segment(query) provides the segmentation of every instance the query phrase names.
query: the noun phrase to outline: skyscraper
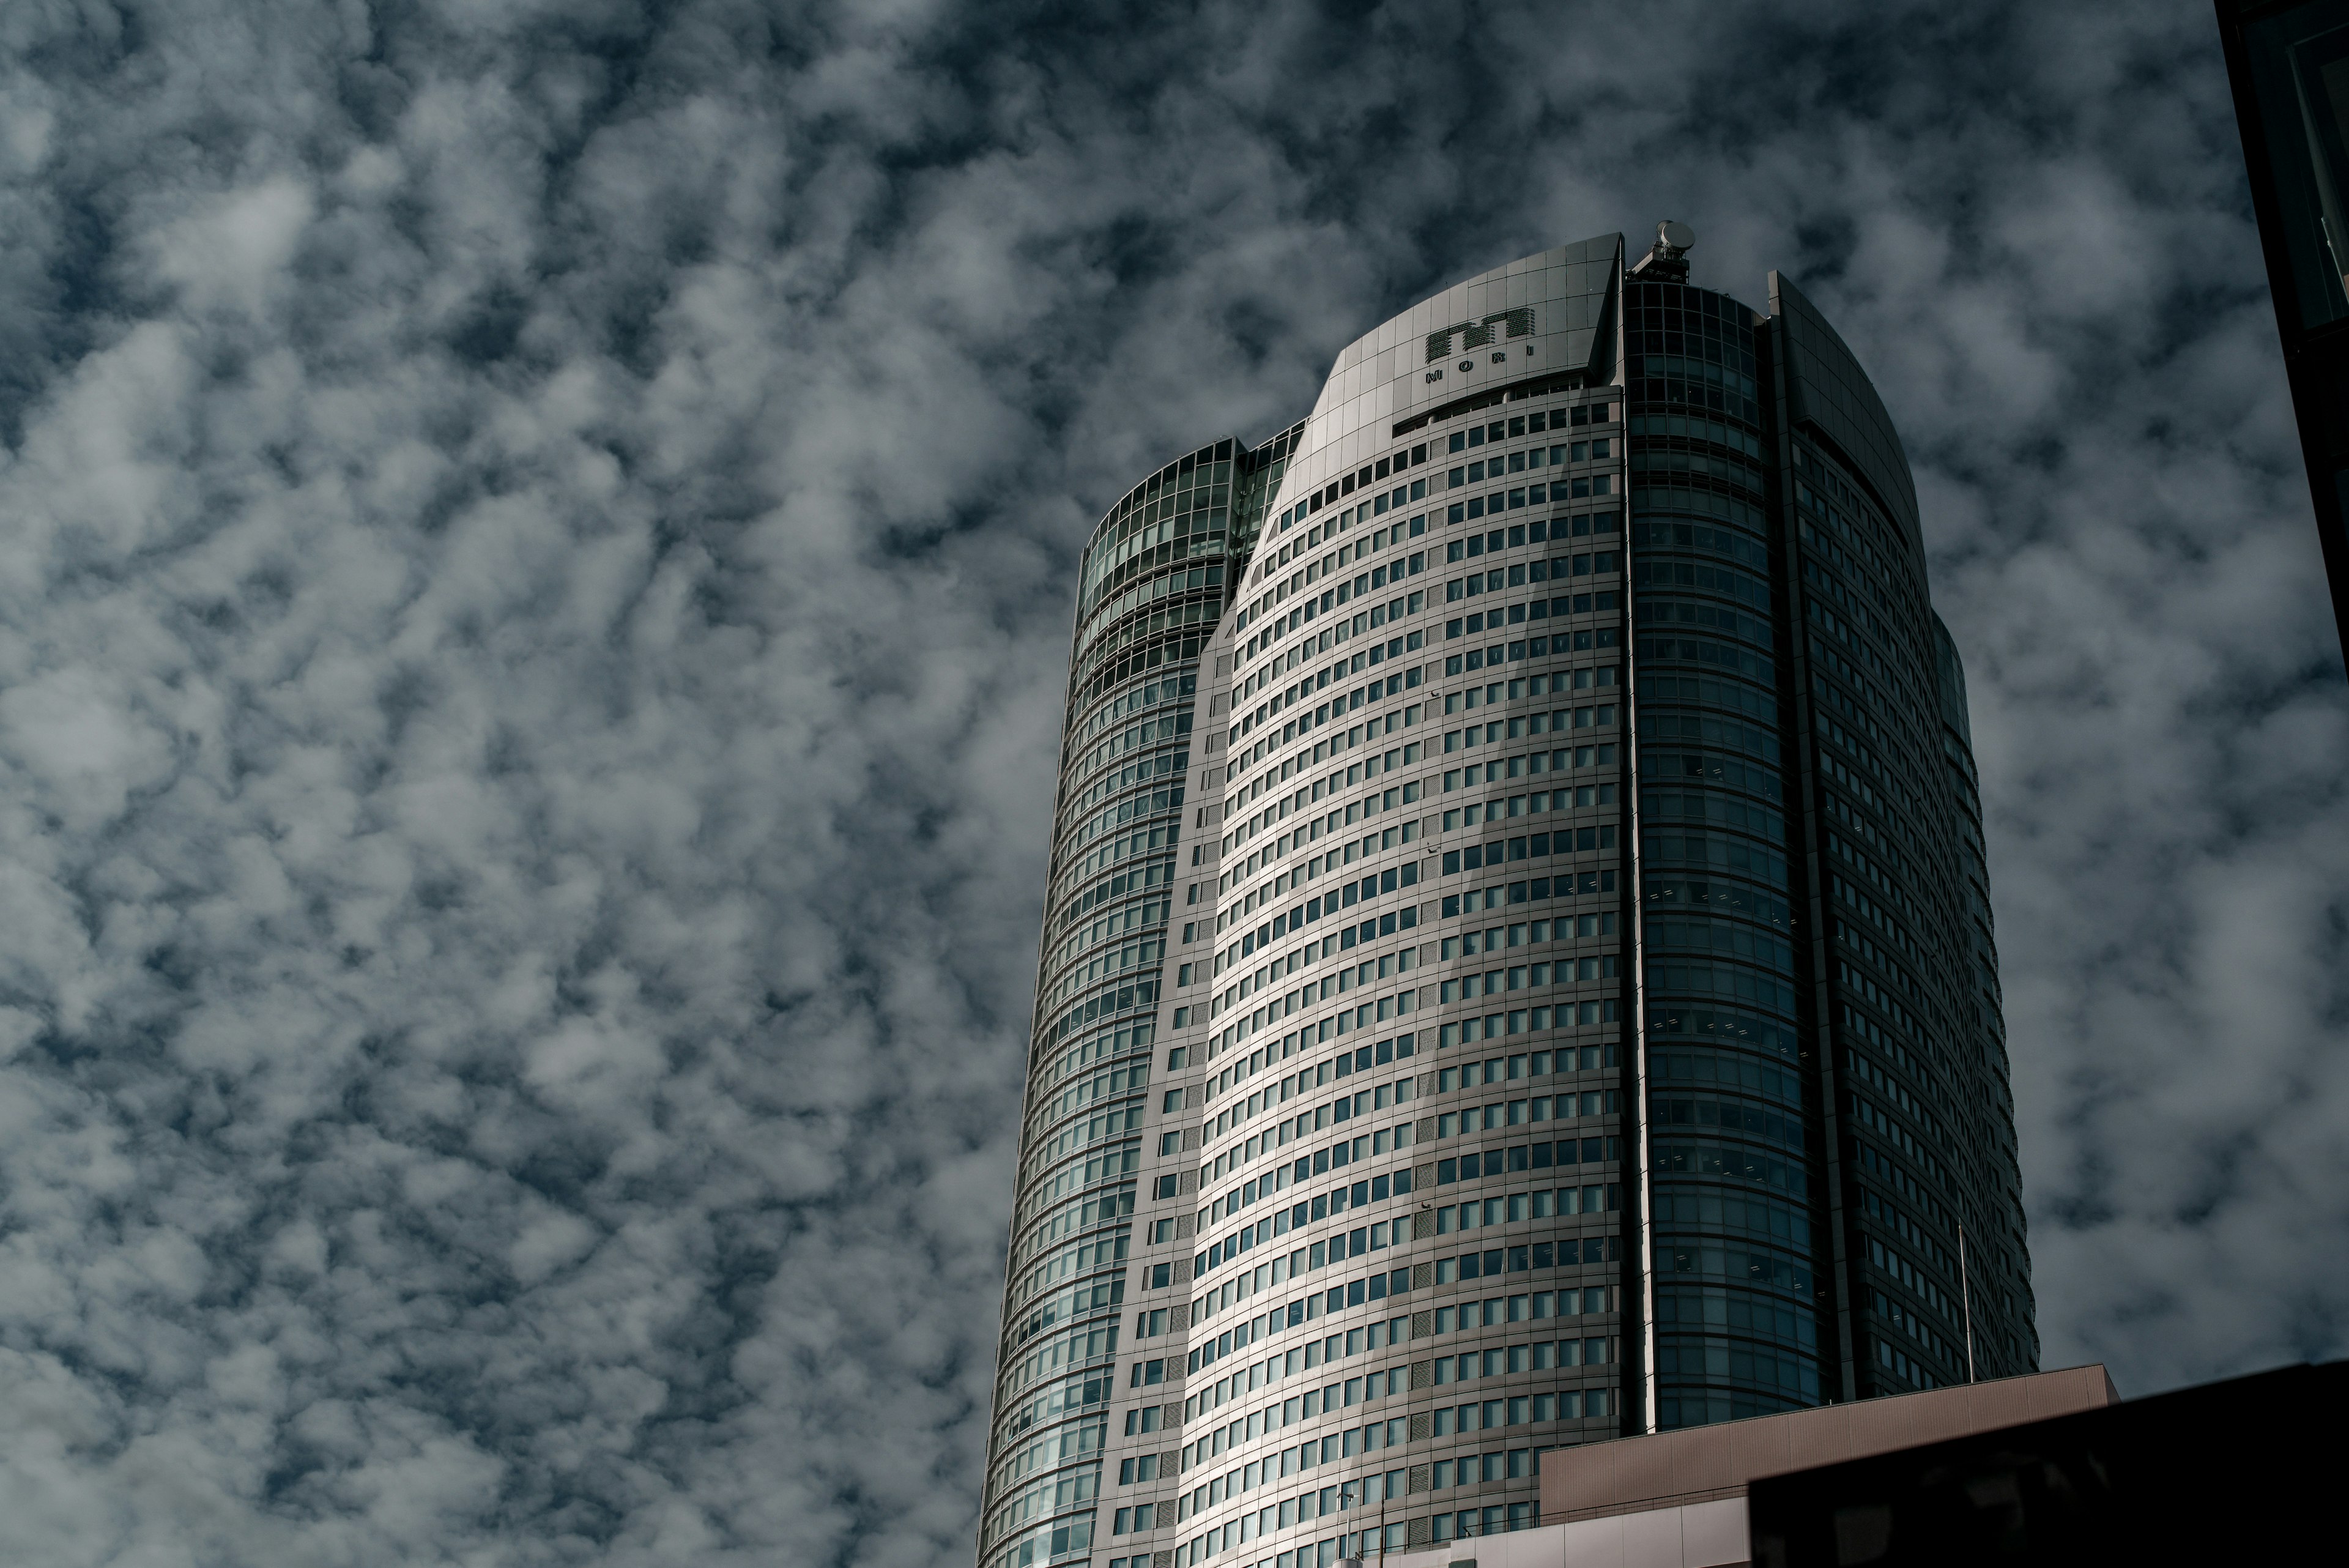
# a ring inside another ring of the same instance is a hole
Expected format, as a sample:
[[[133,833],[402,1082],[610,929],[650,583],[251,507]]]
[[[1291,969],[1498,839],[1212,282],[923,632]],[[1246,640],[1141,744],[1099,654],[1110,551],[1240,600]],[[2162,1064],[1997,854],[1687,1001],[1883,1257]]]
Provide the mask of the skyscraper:
[[[1540,1451],[1558,1446],[2031,1370],[2037,1359],[1963,673],[1929,598],[1914,491],[1897,433],[1849,349],[1785,279],[1772,275],[1767,313],[1687,283],[1688,232],[1671,223],[1635,266],[1616,235],[1545,252],[1445,290],[1346,348],[1309,419],[1259,446],[1224,438],[1153,473],[1105,513],[1083,556],[981,1533],[980,1568],[1097,1559],[1114,1568],[1185,1568],[1208,1560],[1293,1568],[1529,1524]]]

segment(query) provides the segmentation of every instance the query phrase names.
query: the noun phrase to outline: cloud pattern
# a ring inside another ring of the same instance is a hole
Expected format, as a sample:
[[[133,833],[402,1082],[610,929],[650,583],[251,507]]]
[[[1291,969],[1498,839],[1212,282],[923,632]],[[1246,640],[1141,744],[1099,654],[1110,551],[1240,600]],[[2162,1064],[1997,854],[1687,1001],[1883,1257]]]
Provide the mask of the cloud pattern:
[[[2132,1392],[2342,1349],[2348,722],[2213,30],[2197,5],[1737,7],[1022,6],[497,0],[313,5],[27,1],[0,13],[0,1532],[25,1563],[962,1563],[970,1554],[1075,552],[1100,504],[1168,455],[1226,432],[1258,439],[1306,408],[1340,343],[1452,279],[1562,240],[1681,215],[1700,230],[1699,279],[1757,300],[1769,265],[1800,278],[1873,369],[1918,462],[1940,603],[1970,661],[2047,1358],[2105,1358]]]

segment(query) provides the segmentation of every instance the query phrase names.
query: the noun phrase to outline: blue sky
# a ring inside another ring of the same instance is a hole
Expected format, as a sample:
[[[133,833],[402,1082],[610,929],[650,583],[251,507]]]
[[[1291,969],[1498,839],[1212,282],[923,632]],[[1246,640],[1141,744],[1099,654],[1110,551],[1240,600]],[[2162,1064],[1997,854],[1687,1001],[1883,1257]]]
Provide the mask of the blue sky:
[[[1340,344],[1448,282],[1564,240],[1689,221],[1698,281],[1758,303],[1771,266],[1795,276],[1871,367],[1917,465],[1937,599],[1970,665],[2045,1359],[2106,1361],[2126,1394],[2341,1352],[2348,1281],[2348,713],[2213,27],[2205,5],[1376,6],[254,3],[25,0],[0,10],[0,1532],[25,1563],[966,1563],[969,1557],[1076,554],[1092,517],[1143,471],[1225,433],[1261,440],[1306,410]]]

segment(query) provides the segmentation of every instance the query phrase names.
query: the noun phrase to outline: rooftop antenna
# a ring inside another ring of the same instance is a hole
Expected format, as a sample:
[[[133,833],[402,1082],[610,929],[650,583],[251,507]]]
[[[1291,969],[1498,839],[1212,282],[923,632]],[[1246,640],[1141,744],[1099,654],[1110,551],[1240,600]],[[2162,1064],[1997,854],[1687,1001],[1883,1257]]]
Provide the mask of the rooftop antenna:
[[[1659,222],[1656,240],[1649,252],[1631,270],[1632,275],[1650,281],[1685,283],[1690,274],[1685,255],[1695,242],[1695,233],[1686,224],[1675,220]]]

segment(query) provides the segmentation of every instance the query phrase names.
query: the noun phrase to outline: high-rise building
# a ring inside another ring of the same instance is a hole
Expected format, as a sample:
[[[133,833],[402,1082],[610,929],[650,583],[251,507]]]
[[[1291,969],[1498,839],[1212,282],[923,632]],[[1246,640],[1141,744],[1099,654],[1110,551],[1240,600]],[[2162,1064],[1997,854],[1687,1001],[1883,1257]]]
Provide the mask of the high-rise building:
[[[1687,232],[1671,223],[1635,266],[1616,235],[1547,251],[1448,289],[1348,347],[1309,419],[1260,446],[1220,439],[1151,474],[1104,514],[1083,555],[982,1523],[979,1568],[1099,1559],[1111,1568],[1303,1567],[1530,1524],[1545,1449],[2030,1371],[2037,1359],[1980,818],[1959,657],[1929,604],[1916,498],[1899,438],[1854,356],[1788,281],[1773,275],[1766,313],[1687,282]]]

